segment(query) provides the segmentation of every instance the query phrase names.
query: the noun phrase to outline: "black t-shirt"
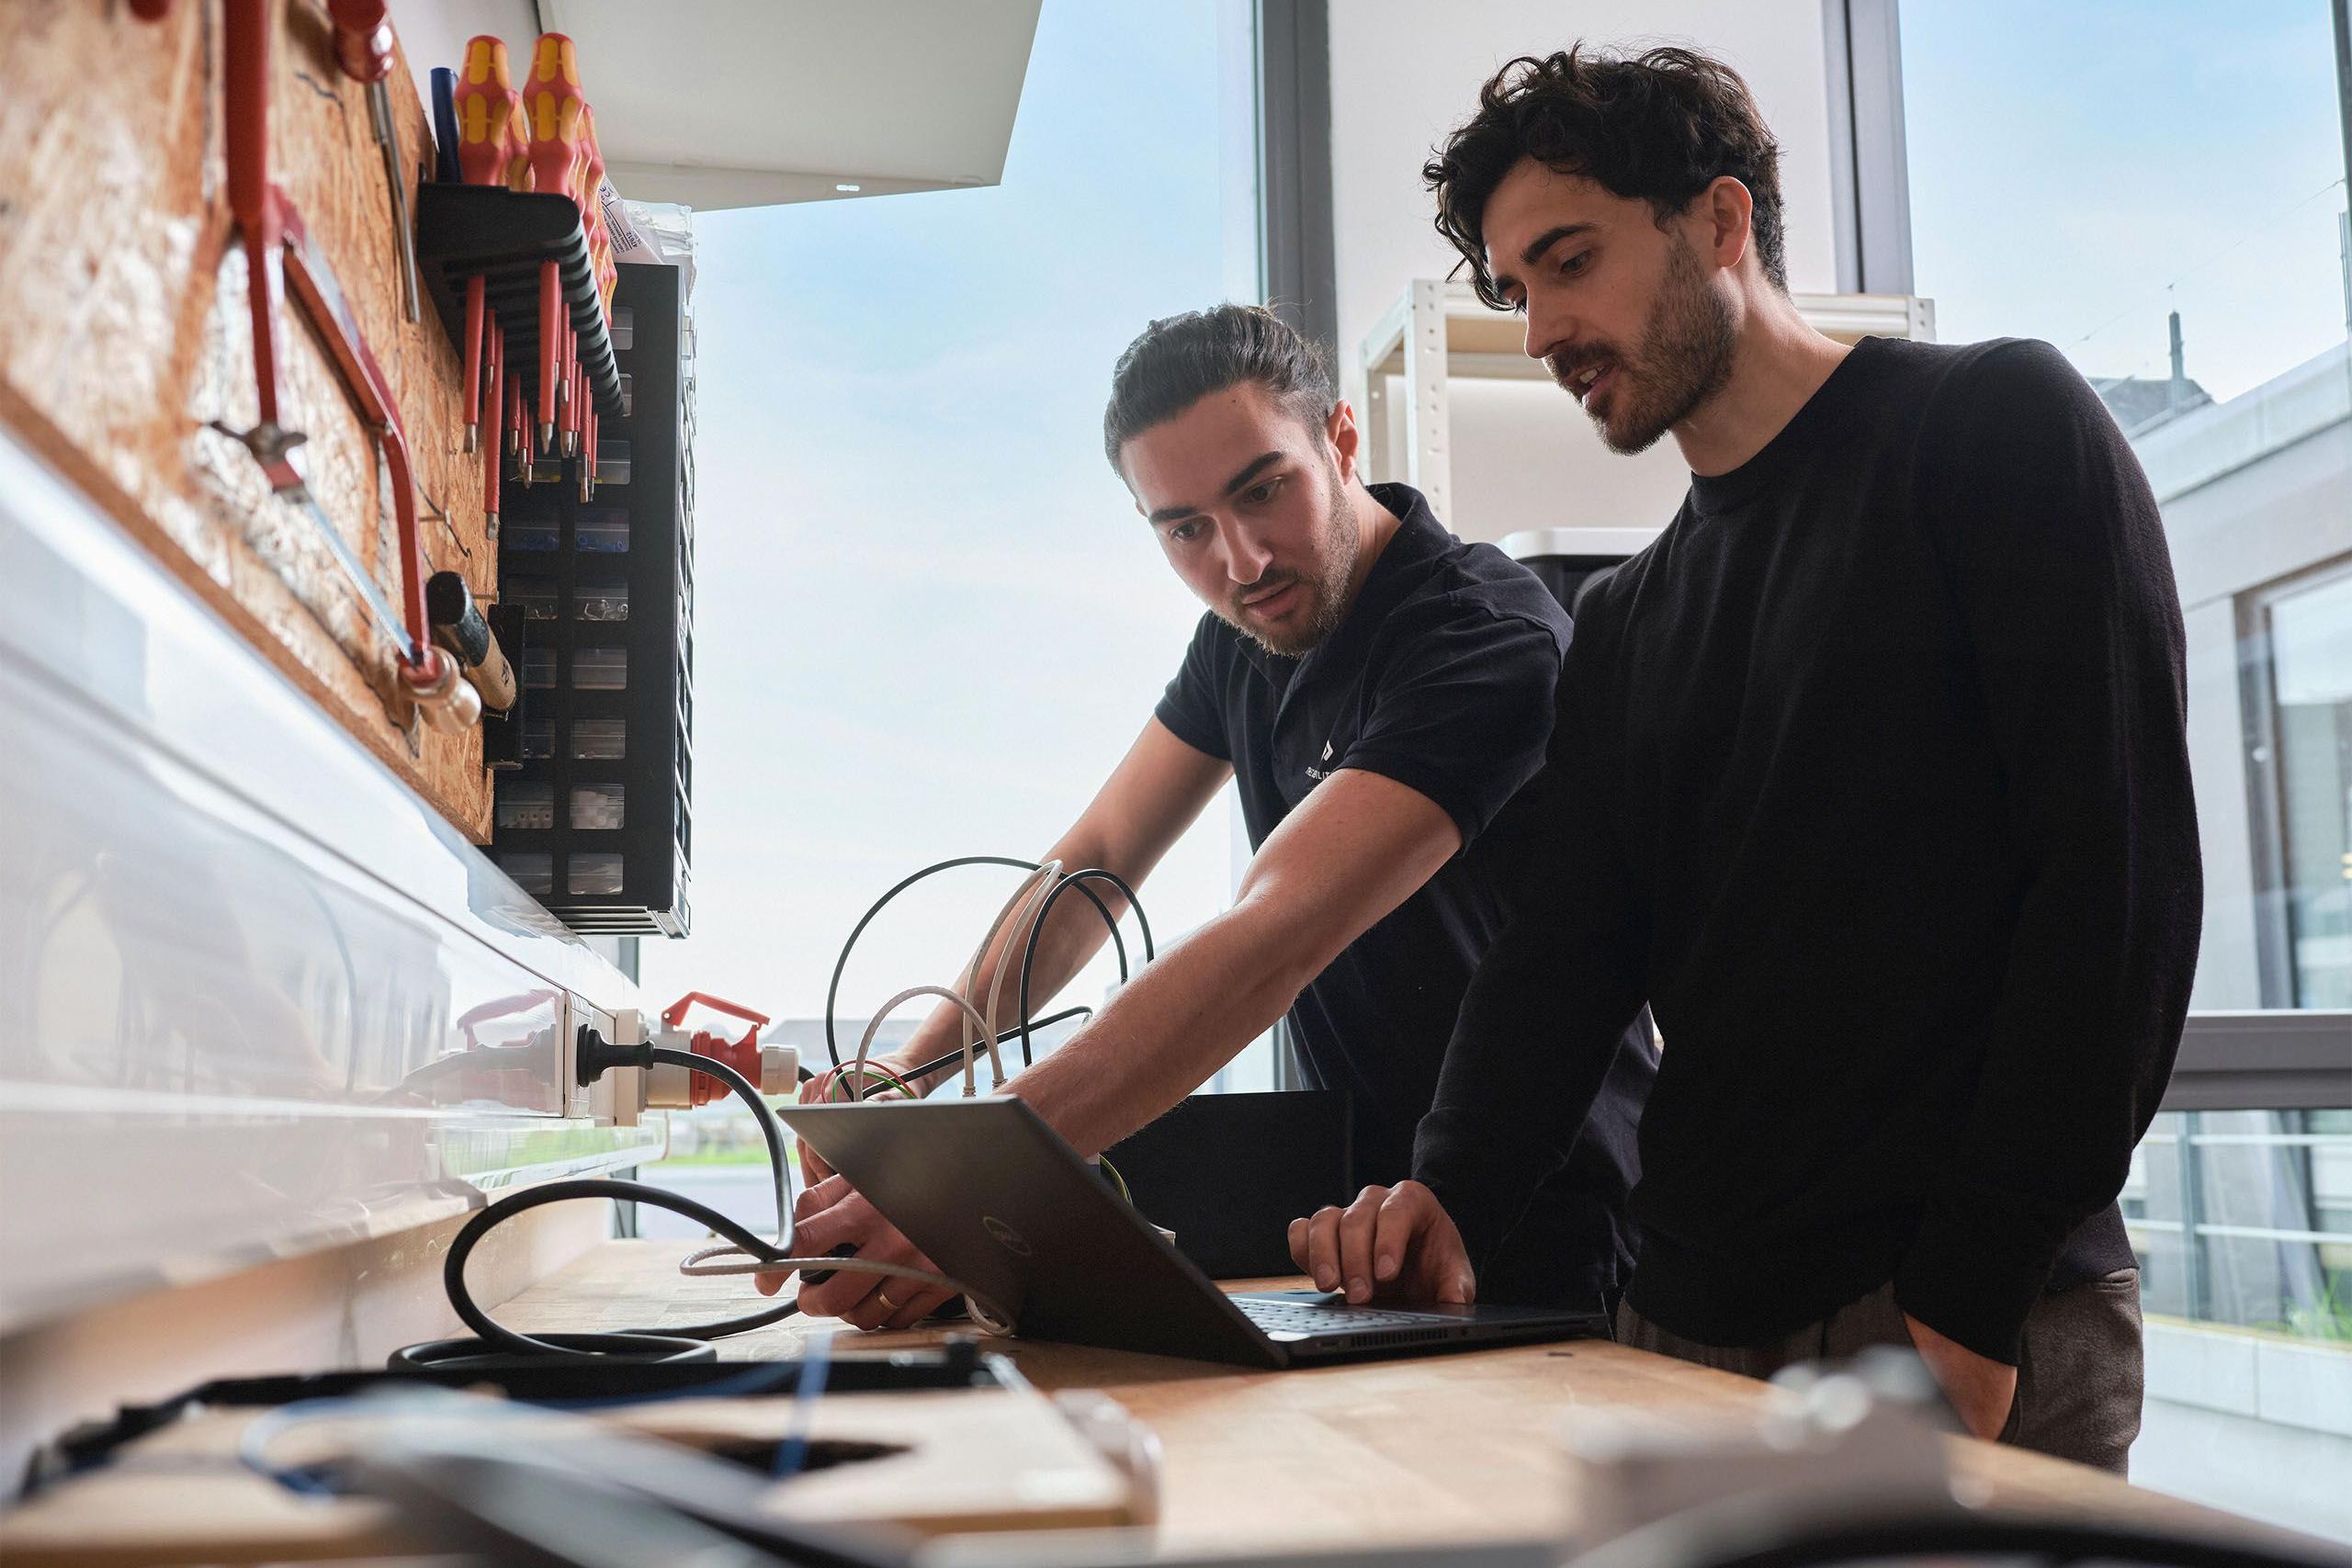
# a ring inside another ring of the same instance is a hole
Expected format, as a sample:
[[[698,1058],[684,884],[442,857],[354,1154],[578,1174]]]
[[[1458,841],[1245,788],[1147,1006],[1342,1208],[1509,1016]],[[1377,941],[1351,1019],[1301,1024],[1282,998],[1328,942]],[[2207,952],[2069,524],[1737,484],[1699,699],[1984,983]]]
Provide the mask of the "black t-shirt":
[[[1632,1010],[1651,1003],[1667,1043],[1641,1134],[1642,1179],[1632,1205],[1645,1242],[1628,1296],[1648,1319],[1713,1346],[1772,1341],[1891,1281],[1904,1308],[1978,1353],[2015,1361],[2021,1323],[2039,1294],[2133,1260],[2113,1201],[2165,1083],[2183,1022],[2202,918],[2199,848],[2185,739],[2182,618],[2158,512],[2136,459],[2090,387],[2049,344],[2012,341],[1958,347],[1865,339],[1761,452],[1732,473],[1700,479],[1664,536],[1585,598],[1560,684],[1555,761],[1544,777],[1561,793],[1531,886],[1543,896],[1498,941],[1475,985],[1421,1146],[1424,1179],[1473,1220],[1528,1179],[1531,1146],[1591,1091]]]
[[[1515,798],[1543,763],[1553,726],[1554,689],[1571,626],[1565,612],[1532,574],[1487,544],[1462,544],[1441,525],[1419,493],[1403,485],[1375,485],[1373,495],[1401,521],[1340,624],[1324,643],[1297,660],[1271,653],[1213,615],[1203,615],[1182,665],[1156,710],[1159,721],[1188,746],[1233,763],[1250,840],[1255,848],[1329,774],[1344,767],[1381,773],[1430,798],[1457,823],[1464,846],[1429,882],[1344,950],[1299,996],[1289,1014],[1293,1038],[1314,1081],[1349,1091],[1354,1113],[1357,1180],[1389,1184],[1409,1176],[1415,1127],[1430,1106],[1465,987],[1502,919],[1505,874],[1526,859],[1532,824]],[[1497,1227],[1510,1235],[1498,1258],[1481,1259],[1481,1293],[1492,1299],[1589,1301],[1596,1292],[1614,1292],[1633,1250],[1621,1216],[1635,1173],[1634,1134],[1650,1069],[1645,1051],[1635,1049],[1598,1098],[1577,1155],[1529,1204],[1521,1195]]]

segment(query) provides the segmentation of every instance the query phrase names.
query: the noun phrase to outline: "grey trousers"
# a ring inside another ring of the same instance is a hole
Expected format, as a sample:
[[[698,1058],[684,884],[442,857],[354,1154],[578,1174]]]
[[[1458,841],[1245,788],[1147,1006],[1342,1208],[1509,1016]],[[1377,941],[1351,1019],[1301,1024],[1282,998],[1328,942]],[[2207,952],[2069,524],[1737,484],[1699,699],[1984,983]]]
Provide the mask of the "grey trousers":
[[[1998,1440],[2123,1475],[2141,1423],[2143,1368],[2138,1269],[2127,1269],[2041,1298],[2024,1325],[2016,1398]],[[1758,1346],[1718,1348],[1686,1340],[1642,1318],[1627,1303],[1619,1307],[1616,1333],[1621,1343],[1761,1380],[1801,1361],[1847,1359],[1871,1346],[1912,1344],[1890,1283],[1785,1338]]]

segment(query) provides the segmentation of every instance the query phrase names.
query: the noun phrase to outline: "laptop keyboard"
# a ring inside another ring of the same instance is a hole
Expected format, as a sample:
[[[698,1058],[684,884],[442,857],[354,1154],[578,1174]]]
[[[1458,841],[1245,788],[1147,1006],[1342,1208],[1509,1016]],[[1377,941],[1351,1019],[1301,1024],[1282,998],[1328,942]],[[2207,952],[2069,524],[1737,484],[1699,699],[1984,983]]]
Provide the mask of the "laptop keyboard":
[[[1452,1325],[1459,1320],[1441,1314],[1347,1304],[1341,1301],[1322,1304],[1275,1301],[1260,1298],[1236,1297],[1232,1302],[1251,1322],[1270,1334],[1299,1335],[1388,1329],[1430,1328]]]

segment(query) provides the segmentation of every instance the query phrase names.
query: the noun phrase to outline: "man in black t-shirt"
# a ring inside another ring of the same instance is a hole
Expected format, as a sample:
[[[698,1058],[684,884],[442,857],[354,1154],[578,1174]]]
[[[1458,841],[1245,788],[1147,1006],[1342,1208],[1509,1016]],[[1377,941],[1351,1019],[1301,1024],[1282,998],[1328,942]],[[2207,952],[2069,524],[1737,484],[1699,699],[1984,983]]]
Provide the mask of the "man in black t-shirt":
[[[1107,869],[1137,885],[1229,779],[1236,781],[1254,855],[1232,904],[1135,976],[1092,1021],[1011,1085],[1082,1153],[1096,1153],[1168,1110],[1286,1012],[1307,1074],[1351,1095],[1358,1175],[1383,1195],[1293,1227],[1362,1228],[1381,1211],[1438,1213],[1434,1198],[1408,1179],[1416,1126],[1430,1107],[1462,997],[1504,914],[1504,872],[1530,852],[1532,820],[1515,798],[1544,761],[1568,617],[1534,576],[1488,545],[1460,543],[1408,487],[1366,484],[1357,470],[1358,428],[1310,346],[1267,310],[1231,305],[1152,323],[1116,366],[1104,446],[1179,578],[1209,606],[1153,718],[1082,816],[1041,859]],[[1488,1298],[1583,1305],[1613,1297],[1633,1257],[1622,1208],[1634,1179],[1633,1135],[1656,1057],[1645,1018],[1626,1019],[1627,1041],[1576,1124],[1546,1134],[1547,1175],[1490,1220],[1498,1255],[1484,1283]],[[835,1175],[804,1195],[797,1246],[810,1256],[850,1243],[869,1258],[920,1263],[913,1247]],[[866,1326],[905,1326],[940,1305],[946,1292],[846,1271],[803,1290],[803,1309]],[[1408,1273],[1395,1252],[1355,1271],[1317,1270],[1322,1288],[1466,1303],[1477,1287],[1467,1268]],[[1063,898],[1046,919],[1034,966],[1041,993],[1059,989],[1105,939],[1094,911]],[[900,1076],[958,1049],[966,1020],[950,1003],[883,1064]],[[973,988],[983,992],[1028,932],[1009,931],[980,963]]]
[[[1525,314],[1527,343],[1615,449],[1637,452],[1670,432],[1694,471],[1688,498],[1663,536],[1579,602],[1527,890],[1475,981],[1419,1151],[1419,1170],[1459,1224],[1409,1233],[1416,1272],[1466,1268],[1491,1244],[1490,1220],[1548,1166],[1535,1156],[1601,1083],[1628,1018],[1652,1005],[1666,1043],[1640,1136],[1642,1256],[1619,1314],[1622,1339],[1751,1375],[1879,1342],[1917,1347],[1969,1430],[2120,1471],[2140,1418],[2141,1356],[2135,1260],[2114,1201],[2171,1068],[2194,969],[2202,899],[2185,737],[2182,620],[2158,513],[2136,459],[2092,390],[2048,344],[1838,344],[1809,327],[1785,291],[1774,142],[1736,74],[1686,50],[1630,59],[1571,53],[1510,62],[1428,168],[1446,231],[1489,303]]]

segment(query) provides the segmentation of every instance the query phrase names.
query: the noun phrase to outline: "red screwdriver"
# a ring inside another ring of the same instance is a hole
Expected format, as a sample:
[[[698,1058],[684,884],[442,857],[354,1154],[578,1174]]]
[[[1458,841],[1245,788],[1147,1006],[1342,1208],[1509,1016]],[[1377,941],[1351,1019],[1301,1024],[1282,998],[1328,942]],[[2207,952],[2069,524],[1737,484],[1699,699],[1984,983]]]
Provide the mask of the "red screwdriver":
[[[535,188],[541,192],[568,193],[572,189],[574,166],[580,156],[580,122],[583,101],[580,88],[574,43],[567,35],[543,33],[534,47],[531,70],[524,90],[531,139],[530,160]],[[538,420],[541,448],[555,452],[560,396],[567,369],[558,355],[565,352],[567,318],[558,262],[542,263],[540,280],[540,374]]]
[[[507,456],[517,460],[527,479],[527,457],[526,454],[526,433],[521,375],[514,367],[507,366],[504,389],[504,444]]]
[[[605,317],[609,329],[608,276],[613,271],[609,231],[605,219],[601,194],[606,169],[597,142],[593,105],[583,112],[585,160],[580,199],[587,227],[592,263],[597,287],[599,312]]]
[[[469,39],[454,95],[458,128],[458,156],[463,181],[469,185],[502,185],[505,173],[511,88],[503,40],[492,35],[479,35]],[[483,276],[476,273],[466,280],[465,338],[462,351],[464,449],[470,454],[478,448],[486,287]]]
[[[533,188],[529,154],[528,119],[521,92],[510,86],[508,92],[509,112],[506,122],[504,183],[511,191],[526,194]]]
[[[504,339],[497,327],[494,312],[485,311],[488,395],[493,423],[502,406],[506,370]],[[500,533],[500,465],[495,436],[485,445],[483,466],[485,525],[488,542],[495,546]]]

